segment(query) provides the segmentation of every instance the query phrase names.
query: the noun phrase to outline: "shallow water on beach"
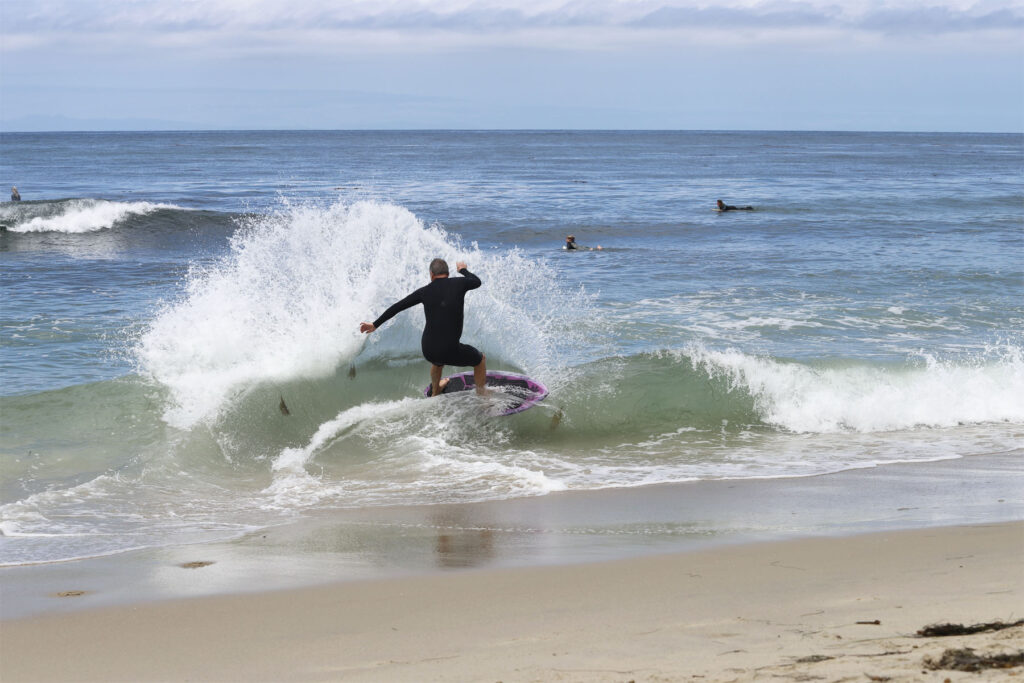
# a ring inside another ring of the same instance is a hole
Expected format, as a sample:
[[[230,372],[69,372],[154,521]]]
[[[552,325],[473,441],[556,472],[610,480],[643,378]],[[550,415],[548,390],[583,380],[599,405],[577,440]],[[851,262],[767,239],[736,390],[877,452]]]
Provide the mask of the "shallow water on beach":
[[[212,132],[208,133],[3,134],[0,168],[26,201],[0,204],[4,352],[0,358],[0,563],[42,562],[229,537],[334,509],[468,502],[698,480],[805,476],[880,465],[1020,451],[1024,440],[1024,163],[1021,135],[836,133],[476,132]],[[527,373],[552,391],[544,404],[511,418],[491,418],[472,395],[422,401],[428,371],[418,352],[422,313],[409,310],[367,339],[357,326],[426,281],[425,264],[434,256],[466,261],[485,285],[468,295],[464,339],[487,353],[489,368]],[[560,247],[568,233],[596,251],[564,252]],[[755,211],[715,213],[717,198]]]

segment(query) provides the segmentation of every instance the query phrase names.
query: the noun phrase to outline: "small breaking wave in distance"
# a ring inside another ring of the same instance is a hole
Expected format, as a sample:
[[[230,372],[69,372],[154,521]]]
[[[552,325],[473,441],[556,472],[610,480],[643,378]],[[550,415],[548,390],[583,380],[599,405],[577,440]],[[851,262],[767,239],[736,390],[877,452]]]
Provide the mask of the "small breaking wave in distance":
[[[0,206],[0,222],[12,233],[37,233],[52,232],[72,234],[92,232],[109,229],[133,216],[146,215],[162,209],[184,210],[176,205],[146,202],[124,202],[99,199],[69,199],[56,201],[11,203]]]

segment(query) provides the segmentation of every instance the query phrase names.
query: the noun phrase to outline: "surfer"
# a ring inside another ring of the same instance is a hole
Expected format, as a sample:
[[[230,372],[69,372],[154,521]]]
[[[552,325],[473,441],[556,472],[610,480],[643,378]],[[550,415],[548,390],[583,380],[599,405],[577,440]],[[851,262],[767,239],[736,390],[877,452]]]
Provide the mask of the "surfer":
[[[567,235],[566,242],[563,248],[566,250],[603,250],[603,246],[592,247],[588,247],[577,244],[573,235]]]
[[[460,261],[456,263],[456,269],[463,277],[455,279],[449,279],[449,266],[443,259],[437,258],[429,263],[430,283],[392,305],[372,323],[364,322],[360,323],[360,332],[370,334],[398,313],[418,304],[423,304],[426,323],[421,340],[421,351],[430,364],[431,396],[437,396],[442,392],[447,381],[442,384],[441,376],[444,365],[472,366],[476,391],[479,395],[486,395],[486,356],[472,346],[460,343],[463,327],[464,298],[467,291],[481,287],[481,280],[467,269],[466,264]]]
[[[737,207],[725,204],[721,199],[717,199],[717,206],[718,210],[722,212],[734,210],[754,210],[752,206]]]
[[[11,201],[21,201],[21,197],[16,187],[17,186],[12,186],[11,191]]]

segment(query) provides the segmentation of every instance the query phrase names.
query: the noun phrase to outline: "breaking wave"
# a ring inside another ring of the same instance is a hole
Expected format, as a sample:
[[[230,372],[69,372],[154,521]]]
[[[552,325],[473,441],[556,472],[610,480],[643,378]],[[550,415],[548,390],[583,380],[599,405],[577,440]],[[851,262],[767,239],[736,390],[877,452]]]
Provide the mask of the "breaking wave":
[[[466,245],[439,226],[428,226],[404,208],[379,202],[287,207],[272,215],[246,218],[231,240],[229,254],[209,267],[195,267],[189,275],[182,298],[166,304],[137,343],[135,353],[141,371],[171,391],[166,420],[180,428],[215,419],[257,386],[329,377],[359,360],[418,358],[423,314],[416,310],[399,317],[370,339],[358,332],[359,322],[373,319],[389,305],[427,282],[427,265],[433,257],[466,261],[486,285],[469,296],[463,338],[487,353],[490,362],[556,380],[559,351],[580,335],[588,314],[584,293],[564,291],[548,268],[515,252],[485,252],[473,245]],[[576,305],[563,305],[570,298]]]
[[[176,205],[145,202],[123,202],[98,199],[71,199],[57,201],[22,203],[11,203],[0,207],[0,221],[13,233],[32,233],[53,232],[73,234],[109,229],[133,216],[144,215],[163,209],[183,210]]]

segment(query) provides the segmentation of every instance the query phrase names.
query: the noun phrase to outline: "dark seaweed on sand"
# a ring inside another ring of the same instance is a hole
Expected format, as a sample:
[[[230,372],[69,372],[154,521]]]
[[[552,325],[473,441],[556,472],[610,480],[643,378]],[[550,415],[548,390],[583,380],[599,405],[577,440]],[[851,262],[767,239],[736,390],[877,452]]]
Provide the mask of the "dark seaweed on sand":
[[[954,670],[972,672],[976,672],[988,669],[1000,669],[1011,668],[1024,665],[1024,650],[1007,654],[985,655],[976,655],[971,647],[961,649],[947,649],[939,659],[925,659],[925,665],[934,670]]]
[[[965,635],[969,635],[982,632],[1001,630],[1018,626],[1024,625],[1024,618],[1015,622],[1006,623],[999,621],[977,624],[966,626],[959,624],[946,623],[927,626],[918,631],[917,635],[921,637],[935,637]]]

